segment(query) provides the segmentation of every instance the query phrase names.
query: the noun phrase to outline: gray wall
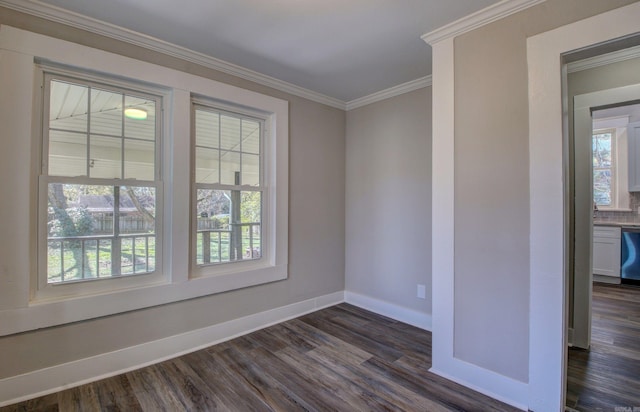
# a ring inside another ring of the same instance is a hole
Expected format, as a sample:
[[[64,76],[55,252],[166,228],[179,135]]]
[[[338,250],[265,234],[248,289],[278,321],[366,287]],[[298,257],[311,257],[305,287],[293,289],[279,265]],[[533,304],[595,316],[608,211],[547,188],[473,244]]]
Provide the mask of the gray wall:
[[[346,290],[424,313],[431,314],[431,86],[352,110],[347,113],[346,222]],[[417,299],[416,294],[417,284],[426,284],[427,299]]]
[[[154,63],[288,100],[290,109],[289,254],[289,279],[279,282],[77,323],[0,338],[0,378],[7,377],[131,346],[200,328],[344,289],[345,112],[167,56],[61,25],[0,8],[0,24],[6,24]]]
[[[528,140],[528,86],[526,38],[635,1],[629,0],[549,0],[544,3],[457,37],[454,44],[455,50],[455,234],[454,355],[460,359],[523,382],[528,382],[529,341],[529,205]]]
[[[640,57],[610,64],[568,74],[568,92],[570,99],[570,107],[572,107],[573,97],[577,95],[640,83]]]

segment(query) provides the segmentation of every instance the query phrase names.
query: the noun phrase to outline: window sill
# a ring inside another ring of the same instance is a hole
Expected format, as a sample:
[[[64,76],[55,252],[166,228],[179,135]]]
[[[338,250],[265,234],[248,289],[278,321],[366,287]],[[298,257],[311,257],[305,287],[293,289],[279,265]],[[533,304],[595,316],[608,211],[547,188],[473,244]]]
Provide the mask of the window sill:
[[[28,307],[4,310],[0,310],[0,336],[4,336],[36,329],[53,326],[140,309],[224,292],[277,281],[286,279],[288,275],[288,266],[284,264],[241,273],[230,273],[222,275],[200,278],[194,278],[182,283],[159,284],[95,295],[89,295],[74,297],[67,297],[63,300],[31,302]]]

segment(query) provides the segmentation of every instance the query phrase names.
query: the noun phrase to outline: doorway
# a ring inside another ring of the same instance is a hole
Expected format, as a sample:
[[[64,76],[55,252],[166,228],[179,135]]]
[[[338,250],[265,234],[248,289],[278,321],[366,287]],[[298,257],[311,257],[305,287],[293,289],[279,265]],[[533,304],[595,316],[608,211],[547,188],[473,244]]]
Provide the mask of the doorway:
[[[612,45],[612,39],[619,39],[636,34],[639,28],[636,17],[640,11],[640,4],[636,3],[531,37],[527,40],[527,53],[529,77],[529,96],[530,232],[530,332],[530,410],[560,410],[564,408],[566,376],[568,289],[569,235],[569,192],[565,189],[568,185],[568,141],[562,136],[568,136],[567,124],[563,107],[563,86],[560,74],[562,70],[561,56],[576,50],[588,50],[589,54],[583,58],[604,53],[599,47]]]
[[[628,173],[630,162],[627,126],[639,119],[638,105],[633,102],[640,97],[640,57],[607,64],[580,72],[569,73],[567,83],[569,109],[569,186],[569,239],[573,242],[569,245],[570,257],[568,279],[568,308],[569,346],[589,349],[591,332],[591,304],[592,280],[614,283],[620,283],[620,228],[624,225],[640,224],[640,217],[637,213],[640,196],[634,192],[630,193]],[[621,53],[612,53],[608,56],[613,59]],[[628,72],[627,76],[620,76],[620,70]],[[594,272],[593,257],[598,258]],[[594,227],[597,234],[594,242]]]

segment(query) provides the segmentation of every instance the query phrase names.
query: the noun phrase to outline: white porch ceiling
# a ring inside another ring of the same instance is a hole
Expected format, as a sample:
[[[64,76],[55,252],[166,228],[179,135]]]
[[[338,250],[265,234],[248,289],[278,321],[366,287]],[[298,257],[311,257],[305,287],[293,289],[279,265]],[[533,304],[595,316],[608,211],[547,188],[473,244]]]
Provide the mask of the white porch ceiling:
[[[346,102],[401,84],[421,78],[431,73],[431,48],[420,39],[421,35],[498,2],[493,0],[196,0],[45,0],[41,2],[147,35],[272,77]]]

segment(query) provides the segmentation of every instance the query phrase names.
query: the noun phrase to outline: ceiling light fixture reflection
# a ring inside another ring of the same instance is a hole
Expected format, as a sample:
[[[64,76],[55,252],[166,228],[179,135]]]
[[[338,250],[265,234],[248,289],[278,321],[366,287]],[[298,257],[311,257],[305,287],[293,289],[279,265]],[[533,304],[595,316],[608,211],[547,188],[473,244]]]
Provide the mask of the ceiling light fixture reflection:
[[[146,120],[148,115],[147,111],[143,109],[135,108],[128,108],[124,110],[124,112],[125,116],[131,119],[140,120]]]

